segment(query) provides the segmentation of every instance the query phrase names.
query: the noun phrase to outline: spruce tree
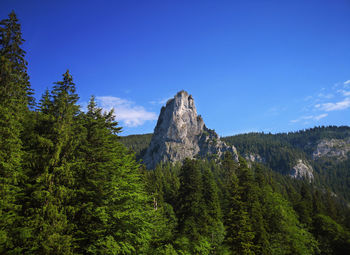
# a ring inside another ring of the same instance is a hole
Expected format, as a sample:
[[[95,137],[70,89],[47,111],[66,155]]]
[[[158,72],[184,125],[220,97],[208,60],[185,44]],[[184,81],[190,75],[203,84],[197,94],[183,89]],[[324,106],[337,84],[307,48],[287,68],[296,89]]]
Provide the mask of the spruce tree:
[[[40,108],[41,112],[37,114],[35,133],[30,151],[33,155],[33,159],[28,166],[28,175],[31,181],[28,183],[26,191],[29,198],[26,213],[29,219],[27,226],[31,231],[31,237],[27,244],[26,249],[28,253],[43,254],[73,254],[73,245],[74,247],[72,233],[74,230],[74,226],[71,221],[74,216],[75,209],[73,205],[75,198],[74,186],[75,182],[74,176],[75,168],[78,163],[76,158],[75,151],[79,142],[79,131],[78,122],[79,106],[76,104],[78,99],[72,77],[68,70],[63,76],[63,80],[55,83],[54,87],[50,94],[46,92],[41,101]]]
[[[205,166],[205,163],[202,167],[203,175],[202,180],[203,178],[203,189],[202,193],[205,206],[205,211],[203,212],[205,216],[205,231],[204,233],[209,241],[214,251],[219,247],[224,239],[225,233],[224,227],[222,221],[222,214],[218,194],[218,188],[217,186],[210,168]],[[205,161],[206,165],[208,163]]]
[[[227,199],[227,206],[226,210],[225,219],[226,234],[225,243],[231,250],[235,254],[254,254],[254,245],[253,241],[255,236],[253,229],[251,220],[247,211],[246,204],[242,200],[242,188],[239,184],[239,180],[234,170],[235,170],[234,163],[226,159],[225,167],[227,167],[226,179]]]
[[[104,114],[101,108],[98,108],[93,97],[88,106],[88,111],[85,115],[83,121],[86,132],[84,141],[78,151],[82,158],[82,164],[76,174],[77,184],[77,206],[78,210],[74,221],[78,227],[75,235],[78,245],[76,252],[86,254],[144,254],[147,250],[152,228],[148,217],[152,217],[151,199],[146,195],[139,170],[139,166],[136,162],[133,155],[119,142],[116,134],[120,132],[120,128],[115,120],[113,111]]]
[[[30,94],[31,94],[29,79],[27,72],[27,63],[24,58],[26,52],[21,48],[24,41],[22,38],[21,27],[15,13],[12,11],[7,19],[0,21],[0,194],[1,198],[0,207],[0,253],[21,253],[20,240],[25,234],[21,234],[22,230],[21,224],[22,220],[21,215],[21,201],[23,193],[23,182],[25,179],[21,164],[23,156],[21,137],[23,130],[23,122],[28,110],[28,105],[31,100]]]
[[[206,210],[202,192],[203,189],[202,176],[198,162],[195,160],[185,159],[180,174],[180,185],[177,209],[179,232],[181,241],[178,242],[179,246],[183,246],[181,248],[196,254],[196,253],[207,254],[210,245],[206,242],[205,233],[206,224],[205,221]],[[204,249],[199,251],[200,247]]]

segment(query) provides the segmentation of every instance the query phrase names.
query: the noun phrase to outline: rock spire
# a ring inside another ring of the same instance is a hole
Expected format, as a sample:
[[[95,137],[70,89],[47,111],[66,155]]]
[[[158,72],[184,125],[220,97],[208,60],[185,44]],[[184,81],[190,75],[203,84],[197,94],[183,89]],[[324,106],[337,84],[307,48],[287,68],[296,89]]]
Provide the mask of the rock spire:
[[[214,156],[221,157],[223,153],[227,151],[231,152],[235,160],[238,160],[237,152],[235,146],[228,146],[220,140],[219,136],[212,130],[208,129],[205,125],[203,120],[200,115],[197,115],[197,111],[195,106],[194,99],[185,91],[180,91],[171,99],[162,107],[154,133],[144,158],[144,162],[149,169],[154,168],[159,162],[172,162],[181,161],[187,158]]]

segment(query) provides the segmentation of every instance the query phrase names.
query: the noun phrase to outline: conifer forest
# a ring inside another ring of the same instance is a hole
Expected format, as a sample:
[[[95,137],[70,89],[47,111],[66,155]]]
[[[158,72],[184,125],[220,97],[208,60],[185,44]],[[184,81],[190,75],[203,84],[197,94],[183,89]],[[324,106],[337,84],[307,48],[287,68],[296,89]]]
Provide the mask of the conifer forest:
[[[56,70],[62,73],[62,79],[54,82],[39,100],[35,100],[27,69],[26,53],[23,48],[21,25],[15,13],[11,12],[7,17],[1,17],[0,30],[0,254],[63,254],[162,254],[170,255],[209,254],[265,255],[350,254],[350,159],[338,163],[335,159],[314,164],[315,178],[312,182],[306,178],[292,178],[284,173],[297,157],[307,158],[309,154],[302,142],[321,136],[340,139],[350,136],[350,127],[318,127],[300,132],[276,135],[255,133],[223,138],[226,143],[237,145],[239,156],[238,163],[228,151],[222,157],[194,158],[175,163],[160,163],[153,169],[146,169],[141,159],[152,135],[122,137],[122,128],[114,118],[119,112],[107,112],[100,108],[92,95],[86,111],[79,107],[75,81],[70,71]],[[257,153],[265,158],[265,162],[250,162],[243,156],[250,152]]]

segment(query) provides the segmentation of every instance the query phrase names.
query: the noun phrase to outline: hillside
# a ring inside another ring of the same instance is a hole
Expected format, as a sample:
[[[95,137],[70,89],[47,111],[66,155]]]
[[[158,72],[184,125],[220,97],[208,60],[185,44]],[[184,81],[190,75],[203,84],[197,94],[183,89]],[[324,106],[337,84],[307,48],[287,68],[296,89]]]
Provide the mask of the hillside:
[[[296,132],[272,134],[258,133],[252,133],[223,137],[223,141],[236,147],[239,154],[249,161],[253,161],[264,164],[274,171],[286,175],[291,174],[293,167],[297,165],[299,159],[311,166],[313,170],[314,182],[319,185],[331,188],[332,191],[350,201],[350,161],[349,152],[350,144],[349,140],[350,136],[350,127],[344,126],[329,126],[327,127],[317,127]],[[121,138],[121,142],[129,148],[135,151],[138,159],[142,159],[143,153],[147,150],[152,134],[147,134],[143,135],[137,135],[125,136]]]
[[[218,243],[223,242],[215,251],[219,254],[225,254],[225,249],[241,254],[244,245],[251,245],[249,250],[259,254],[347,254],[350,250],[349,234],[350,220],[349,207],[350,167],[348,147],[349,127],[318,127],[293,133],[277,134],[251,133],[221,138],[225,143],[235,145],[241,157],[238,165],[229,156],[219,160],[185,160],[184,165],[167,163],[158,165],[155,169],[145,172],[149,191],[153,194],[157,206],[162,206],[168,216],[167,223],[170,231],[177,231],[191,241],[192,245],[187,246],[192,252],[197,249],[205,254],[205,249],[197,238],[204,238],[209,234],[203,230],[207,228],[217,233],[209,239],[214,247]],[[146,151],[150,134],[123,137],[121,141],[130,146],[134,146],[139,151]],[[312,179],[308,175],[300,176],[291,174],[297,165],[298,170],[312,169]],[[233,245],[229,249],[227,245]],[[223,222],[224,228],[220,227]],[[222,213],[222,218],[218,215]]]
[[[250,155],[258,155],[263,163],[275,171],[286,175],[299,159],[308,162],[314,171],[315,181],[319,185],[331,188],[337,194],[342,196],[348,201],[350,201],[350,162],[349,158],[350,136],[350,127],[343,126],[339,127],[333,126],[327,127],[317,127],[296,132],[275,134],[253,133],[239,135],[221,138],[225,141],[236,146],[239,153],[249,160]]]
[[[120,138],[120,142],[124,144],[127,148],[131,149],[132,151],[136,153],[136,157],[137,159],[141,159],[145,153],[148,147],[151,140],[153,134],[140,134],[142,135],[137,135],[121,136]]]

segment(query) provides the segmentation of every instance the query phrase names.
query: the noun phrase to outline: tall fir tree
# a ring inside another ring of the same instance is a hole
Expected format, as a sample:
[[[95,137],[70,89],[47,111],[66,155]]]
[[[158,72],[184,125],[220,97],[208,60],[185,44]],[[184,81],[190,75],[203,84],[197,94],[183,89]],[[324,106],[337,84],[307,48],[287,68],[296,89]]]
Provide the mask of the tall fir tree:
[[[25,117],[28,112],[28,106],[31,99],[31,92],[28,73],[27,75],[27,63],[25,60],[25,52],[22,48],[23,42],[21,28],[15,13],[11,12],[8,18],[0,21],[0,194],[1,198],[0,205],[0,253],[21,253],[20,241],[23,236],[21,226],[21,201],[23,193],[23,182],[25,179],[21,165],[23,156],[21,136],[23,131],[23,124]]]
[[[206,210],[202,192],[203,188],[202,176],[198,162],[195,160],[185,159],[180,174],[180,185],[177,209],[178,222],[180,238],[181,240],[177,244],[183,249],[195,254],[206,254],[209,252],[210,246],[205,237],[206,222],[205,221]]]
[[[75,252],[86,254],[142,254],[146,253],[151,236],[150,218],[153,214],[149,197],[145,194],[145,188],[142,182],[139,167],[131,153],[119,142],[116,134],[120,132],[120,128],[115,120],[113,111],[104,114],[101,108],[98,108],[93,97],[88,106],[88,111],[84,117],[84,127],[87,133],[81,146],[78,150],[82,157],[83,163],[77,172],[77,191],[78,211],[75,218],[75,222],[78,227],[75,236],[79,247]]]
[[[75,210],[73,202],[75,199],[74,187],[75,183],[74,174],[76,166],[79,163],[76,157],[75,152],[79,142],[79,123],[78,119],[79,111],[79,107],[77,104],[78,97],[75,91],[75,85],[68,70],[63,76],[63,80],[56,83],[51,93],[46,92],[41,100],[40,111],[37,115],[36,125],[35,130],[36,134],[33,138],[31,152],[33,156],[33,160],[28,164],[28,172],[31,182],[28,182],[26,191],[29,198],[27,202],[26,214],[29,219],[27,226],[31,231],[31,237],[27,243],[26,250],[29,253],[42,254],[72,254],[74,246],[72,234],[74,227],[71,220],[74,216]]]
[[[221,208],[219,200],[218,192],[218,188],[210,168],[205,165],[208,165],[207,161],[203,161],[206,163],[201,166],[203,174],[202,175],[203,190],[202,191],[203,197],[203,201],[205,205],[205,211],[203,212],[205,216],[204,234],[205,234],[214,252],[220,246],[224,239],[225,233],[224,226],[222,220],[222,215]]]
[[[240,181],[236,174],[237,167],[236,169],[234,162],[227,158],[223,160],[225,163],[224,165],[227,169],[226,175],[226,179],[227,199],[225,219],[226,233],[225,244],[229,247],[233,254],[254,254],[254,244],[253,242],[255,235],[251,221],[251,220],[247,211],[246,205],[242,199],[242,188],[239,184]],[[245,167],[245,165],[242,166],[242,160],[240,167]]]

